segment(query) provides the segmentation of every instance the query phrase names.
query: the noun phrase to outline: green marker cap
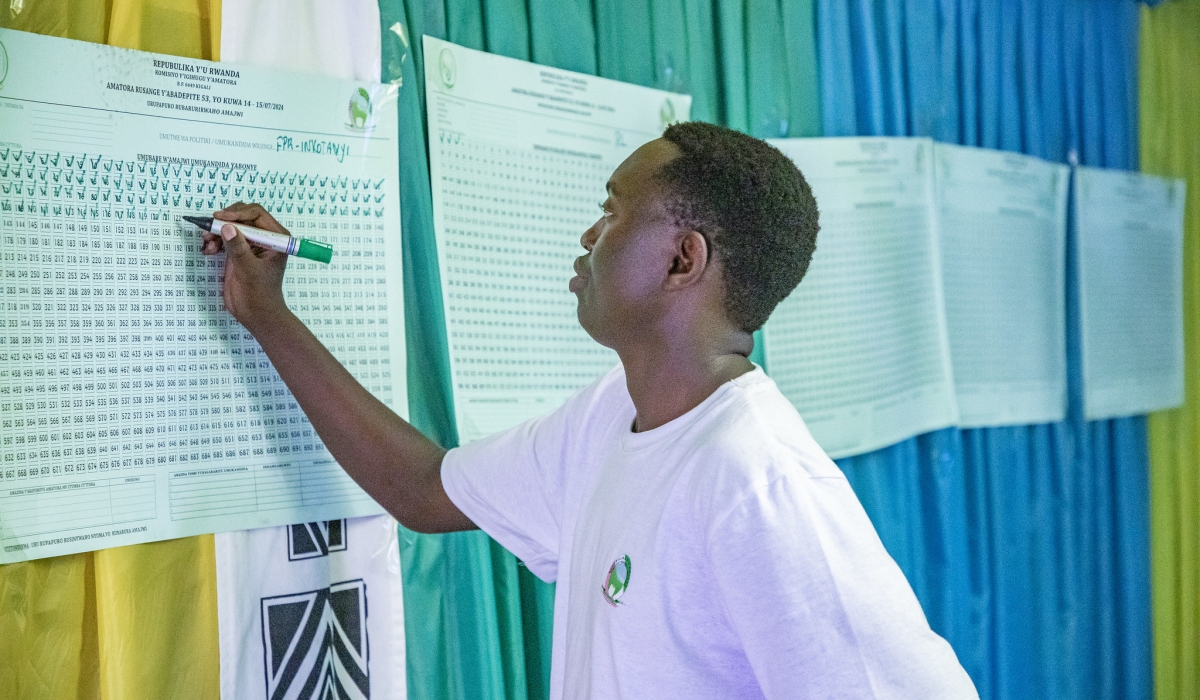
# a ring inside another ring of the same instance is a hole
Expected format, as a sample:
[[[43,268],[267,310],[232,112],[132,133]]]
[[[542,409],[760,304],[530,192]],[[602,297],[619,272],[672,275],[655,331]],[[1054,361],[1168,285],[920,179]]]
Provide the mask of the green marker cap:
[[[301,258],[312,260],[326,264],[330,263],[333,253],[333,249],[330,245],[306,239],[300,239],[299,246],[296,255]]]

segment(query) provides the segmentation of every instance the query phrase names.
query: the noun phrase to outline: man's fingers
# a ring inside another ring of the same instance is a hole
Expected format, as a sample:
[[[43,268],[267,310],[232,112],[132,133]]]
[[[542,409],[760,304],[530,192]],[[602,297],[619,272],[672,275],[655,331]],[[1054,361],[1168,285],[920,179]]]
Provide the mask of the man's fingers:
[[[253,223],[265,216],[269,216],[260,204],[247,204],[244,202],[235,202],[227,207],[212,214],[215,218],[224,221],[237,221],[243,223]]]
[[[240,201],[214,213],[214,217],[226,221],[246,223],[265,230],[287,233],[286,229],[279,224],[269,212],[259,204],[253,203],[248,204]]]
[[[253,254],[250,248],[250,244],[235,226],[231,224],[227,224],[221,228],[221,237],[224,242],[224,248],[228,256],[235,259],[244,258]]]
[[[203,236],[201,252],[205,255],[214,255],[220,252],[222,248],[222,239],[218,235],[206,232]]]
[[[260,259],[267,260],[274,262],[280,259],[286,259],[288,256],[284,253],[266,248],[255,249],[256,254]]]
[[[226,221],[245,222],[249,223],[268,213],[259,204],[249,204],[239,201],[221,210],[214,213],[214,217]]]

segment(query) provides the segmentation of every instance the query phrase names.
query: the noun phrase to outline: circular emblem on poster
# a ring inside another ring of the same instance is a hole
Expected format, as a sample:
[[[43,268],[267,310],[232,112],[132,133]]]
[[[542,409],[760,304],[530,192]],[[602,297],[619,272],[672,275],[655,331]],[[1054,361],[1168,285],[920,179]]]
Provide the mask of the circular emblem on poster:
[[[457,76],[457,69],[456,60],[452,51],[448,48],[444,48],[439,54],[438,63],[438,73],[439,79],[444,88],[449,89],[453,88],[456,82]]]
[[[374,105],[370,94],[364,87],[358,87],[352,92],[348,105],[349,121],[347,125],[350,129],[361,131],[371,128]]]
[[[0,45],[0,88],[2,88],[7,75],[9,64],[6,48],[1,42]]]
[[[660,115],[661,128],[664,130],[669,126],[676,123],[677,119],[675,107],[673,102],[670,98],[666,98],[660,108]]]

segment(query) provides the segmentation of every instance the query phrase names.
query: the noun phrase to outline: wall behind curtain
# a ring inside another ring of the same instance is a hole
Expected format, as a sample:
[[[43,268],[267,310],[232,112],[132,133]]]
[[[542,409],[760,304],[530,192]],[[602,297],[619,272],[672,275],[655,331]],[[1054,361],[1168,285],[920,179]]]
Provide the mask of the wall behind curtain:
[[[1068,420],[1059,424],[934,432],[880,451],[840,462],[891,552],[910,579],[935,630],[948,637],[984,698],[1149,698],[1151,693],[1148,570],[1148,481],[1144,418],[1084,422],[1081,416],[1077,302],[1072,279],[1068,280],[1070,407]],[[818,47],[825,132],[830,135],[924,135],[948,142],[1025,152],[1051,160],[1127,169],[1137,166],[1136,73],[1138,14],[1133,0],[1021,0],[818,0]]]
[[[1142,9],[1141,60],[1141,166],[1144,171],[1188,179],[1185,228],[1184,267],[1186,402],[1183,408],[1151,415],[1150,427],[1155,683],[1158,700],[1182,700],[1200,697],[1200,465],[1200,338],[1200,0],[1173,0],[1153,9]]]
[[[642,0],[425,0],[381,0],[384,80],[421,85],[421,34],[428,34],[472,48],[653,87],[692,93],[694,118],[728,124],[759,136],[812,136],[820,133],[812,7],[810,2]],[[413,698],[538,698],[548,694],[553,587],[540,582],[503,549],[480,532],[427,536],[402,531],[401,548],[405,579],[406,634],[409,641],[409,690]],[[458,443],[450,402],[449,371],[432,223],[422,90],[401,92],[401,171],[409,354],[410,415],[416,425],[448,447]]]
[[[117,700],[162,700],[166,698],[218,698],[219,670],[214,554],[212,536],[180,539],[0,566],[0,698],[63,700],[98,698]],[[40,2],[27,0],[18,14],[7,6],[0,8],[1,27],[189,57],[216,60],[220,41],[220,0],[79,0]]]

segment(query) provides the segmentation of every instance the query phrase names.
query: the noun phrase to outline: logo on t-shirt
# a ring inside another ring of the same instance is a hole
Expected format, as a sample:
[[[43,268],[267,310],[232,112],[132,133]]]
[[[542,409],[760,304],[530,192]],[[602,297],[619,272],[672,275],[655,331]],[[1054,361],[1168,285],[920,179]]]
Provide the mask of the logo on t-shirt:
[[[606,601],[611,605],[615,607],[620,604],[620,599],[627,589],[629,584],[631,568],[631,561],[629,555],[623,555],[615,560],[609,569],[602,587],[602,592]]]

